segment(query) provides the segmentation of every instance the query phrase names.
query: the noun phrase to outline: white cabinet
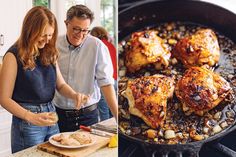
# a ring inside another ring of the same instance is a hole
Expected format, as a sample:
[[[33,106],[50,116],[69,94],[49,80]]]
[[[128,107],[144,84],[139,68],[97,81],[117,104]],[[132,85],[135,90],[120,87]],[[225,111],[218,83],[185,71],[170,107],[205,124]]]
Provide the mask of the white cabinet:
[[[12,115],[7,111],[0,106],[0,157],[4,157],[11,154],[11,137],[10,139],[11,131],[11,125]]]
[[[23,0],[25,1],[17,0],[8,0],[4,1],[1,1],[0,4],[0,22],[1,20],[0,27],[0,52],[0,56],[3,56],[5,53],[9,48],[15,42],[19,36],[21,29],[23,21],[23,19],[28,10],[32,7],[32,0]],[[2,38],[1,36],[2,34]]]

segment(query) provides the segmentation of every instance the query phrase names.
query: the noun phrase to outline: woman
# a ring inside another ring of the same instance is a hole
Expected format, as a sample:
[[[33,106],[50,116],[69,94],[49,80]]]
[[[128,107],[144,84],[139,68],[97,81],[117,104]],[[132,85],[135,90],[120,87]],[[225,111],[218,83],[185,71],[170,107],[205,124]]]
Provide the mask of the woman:
[[[2,70],[0,76],[0,104],[13,115],[11,133],[12,152],[14,153],[23,149],[30,147],[48,140],[49,137],[59,132],[58,125],[56,124],[57,118],[53,116],[55,112],[55,107],[52,101],[56,89],[62,95],[69,98],[74,99],[76,107],[79,109],[81,104],[87,102],[88,96],[76,92],[65,83],[57,64],[58,52],[55,46],[58,32],[57,24],[55,16],[46,8],[38,6],[31,9],[27,14],[24,19],[21,34],[19,38],[16,42],[6,53],[3,59]]]

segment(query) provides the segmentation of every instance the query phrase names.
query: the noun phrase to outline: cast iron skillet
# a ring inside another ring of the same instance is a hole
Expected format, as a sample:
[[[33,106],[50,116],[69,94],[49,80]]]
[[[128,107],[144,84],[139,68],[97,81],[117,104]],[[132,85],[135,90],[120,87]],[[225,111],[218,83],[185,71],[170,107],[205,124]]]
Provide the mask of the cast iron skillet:
[[[236,15],[229,11],[225,9],[210,3],[200,1],[186,0],[145,0],[147,1],[140,2],[136,5],[128,8],[121,11],[118,16],[119,20],[119,41],[123,40],[127,36],[136,31],[146,27],[155,25],[158,23],[178,21],[194,22],[195,23],[205,25],[215,29],[219,32],[230,38],[234,42],[236,42]],[[236,125],[234,125],[221,132],[204,140],[185,144],[176,144],[172,145],[164,144],[155,144],[143,141],[143,140],[124,134],[119,130],[119,135],[124,138],[141,144],[148,148],[155,149],[162,153],[162,156],[167,156],[167,153],[172,151],[176,152],[177,156],[182,156],[182,152],[189,151],[191,152],[190,156],[199,156],[199,152],[203,144],[217,140],[228,134],[236,129]],[[221,150],[229,156],[236,157],[236,152],[233,151],[218,143],[217,144],[216,148]]]

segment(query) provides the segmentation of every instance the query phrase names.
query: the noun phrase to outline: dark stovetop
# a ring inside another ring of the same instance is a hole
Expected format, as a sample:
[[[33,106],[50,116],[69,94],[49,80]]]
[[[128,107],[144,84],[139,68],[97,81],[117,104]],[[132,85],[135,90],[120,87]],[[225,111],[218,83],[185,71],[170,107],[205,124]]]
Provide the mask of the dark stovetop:
[[[145,157],[145,154],[143,148],[138,144],[130,141],[121,137],[119,137],[119,157]],[[227,157],[227,155],[226,155],[221,152],[217,151],[213,148],[211,148],[210,144],[205,144],[201,149],[200,153],[200,157]],[[222,144],[235,151],[236,151],[236,131],[234,131],[221,139],[220,142]],[[144,0],[118,0],[119,10],[119,12],[126,8],[142,1]],[[175,156],[176,155],[170,154],[169,157]]]

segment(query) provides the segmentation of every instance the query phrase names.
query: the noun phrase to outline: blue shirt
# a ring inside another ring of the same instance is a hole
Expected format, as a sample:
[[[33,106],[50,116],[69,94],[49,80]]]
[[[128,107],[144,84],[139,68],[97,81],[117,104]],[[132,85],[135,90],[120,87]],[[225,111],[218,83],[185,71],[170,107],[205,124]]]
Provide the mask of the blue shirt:
[[[87,36],[82,44],[78,47],[74,47],[68,43],[66,36],[67,35],[63,35],[58,38],[57,43],[57,47],[59,51],[60,55],[59,54],[58,64],[62,74],[66,82],[77,92],[83,93],[91,96],[87,104],[84,104],[80,107],[82,108],[86,107],[98,102],[101,96],[100,91],[100,87],[108,85],[114,85],[113,75],[113,71],[112,64],[107,47],[103,43],[103,42],[96,38],[90,35]],[[66,98],[62,96],[57,92],[56,93],[54,99],[56,106],[63,109],[75,109],[74,101]]]
[[[17,74],[14,88],[13,92],[12,99],[20,103],[36,103],[34,104],[46,103],[52,101],[53,99],[56,87],[56,70],[54,65],[50,65],[46,66],[42,65],[41,61],[40,61],[39,57],[35,60],[36,66],[33,70],[28,69],[24,70],[22,64],[19,60],[18,55],[18,48],[14,45],[6,52],[11,53],[13,53],[16,58],[17,64]]]

